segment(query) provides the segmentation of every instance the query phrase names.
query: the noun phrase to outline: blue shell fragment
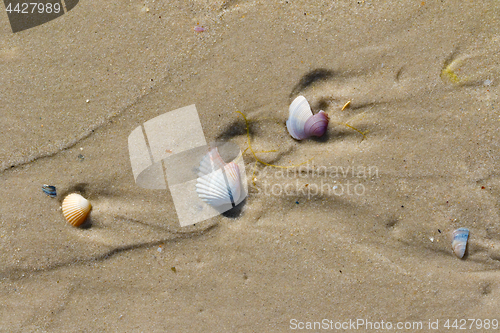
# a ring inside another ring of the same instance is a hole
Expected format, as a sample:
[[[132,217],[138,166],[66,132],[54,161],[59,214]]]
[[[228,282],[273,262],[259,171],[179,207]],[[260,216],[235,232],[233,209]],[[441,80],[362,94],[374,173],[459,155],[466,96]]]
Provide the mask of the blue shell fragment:
[[[458,258],[463,258],[466,250],[468,238],[469,236],[469,229],[465,228],[462,227],[455,230],[453,233],[452,247],[455,254]]]
[[[42,187],[43,192],[49,196],[52,197],[56,197],[57,195],[56,191],[56,187],[51,185],[47,185],[45,183]]]

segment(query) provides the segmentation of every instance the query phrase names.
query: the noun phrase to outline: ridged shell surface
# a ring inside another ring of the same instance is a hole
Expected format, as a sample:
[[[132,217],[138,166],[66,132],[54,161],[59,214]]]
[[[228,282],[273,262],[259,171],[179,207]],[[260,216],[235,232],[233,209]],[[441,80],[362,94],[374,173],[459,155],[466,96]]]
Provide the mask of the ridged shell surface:
[[[239,169],[238,165],[233,162],[227,164],[222,168],[212,172],[209,174],[201,176],[197,179],[196,191],[201,200],[215,207],[227,204],[238,202],[241,194],[241,183]]]
[[[326,132],[329,120],[328,116],[324,111],[320,111],[320,112],[313,116],[309,118],[306,122],[304,126],[304,130],[305,134],[309,137],[311,136],[315,136],[320,137]]]
[[[91,205],[89,201],[79,194],[73,193],[67,196],[63,201],[62,206],[62,212],[68,223],[76,227],[81,225],[85,220],[90,212],[91,208]]]
[[[198,176],[201,177],[209,174],[213,172],[214,171],[224,168],[225,164],[226,164],[223,160],[218,151],[218,147],[214,147],[216,148],[211,149],[202,159],[200,162],[200,166]]]
[[[322,111],[315,115],[312,112],[308,102],[304,96],[297,96],[291,104],[289,108],[289,117],[286,123],[288,131],[292,137],[298,140],[302,140],[312,136],[322,136],[326,131],[329,119],[326,113]]]
[[[466,250],[468,238],[469,236],[469,229],[465,228],[459,228],[452,232],[453,233],[452,248],[455,254],[458,258],[463,258],[464,255]]]

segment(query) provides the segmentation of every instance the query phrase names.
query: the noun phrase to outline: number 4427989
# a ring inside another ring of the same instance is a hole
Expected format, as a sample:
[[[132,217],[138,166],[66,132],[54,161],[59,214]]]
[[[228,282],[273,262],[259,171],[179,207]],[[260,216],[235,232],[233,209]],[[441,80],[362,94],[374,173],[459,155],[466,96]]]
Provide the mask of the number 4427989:
[[[40,3],[32,2],[30,3],[18,3],[13,7],[11,2],[7,5],[6,10],[9,14],[14,12],[15,13],[23,14],[38,13],[42,14],[59,13],[61,10],[61,6],[59,2],[54,4],[50,3]]]
[[[478,319],[457,319],[453,320],[447,319],[444,324],[444,328],[449,329],[456,329],[460,330],[473,329],[473,328],[478,329],[498,329],[499,323],[497,319],[482,319],[484,320]]]

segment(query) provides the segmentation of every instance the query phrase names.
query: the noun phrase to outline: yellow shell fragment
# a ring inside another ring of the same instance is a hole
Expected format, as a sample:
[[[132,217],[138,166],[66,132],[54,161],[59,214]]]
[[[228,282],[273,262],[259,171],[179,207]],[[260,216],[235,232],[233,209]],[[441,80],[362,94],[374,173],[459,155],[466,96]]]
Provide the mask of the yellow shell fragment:
[[[349,101],[345,103],[341,110],[342,111],[343,111],[350,105],[351,101],[349,99]]]
[[[63,201],[62,206],[62,212],[68,223],[76,227],[80,226],[86,219],[91,209],[91,205],[89,201],[79,194],[73,193],[66,197]]]

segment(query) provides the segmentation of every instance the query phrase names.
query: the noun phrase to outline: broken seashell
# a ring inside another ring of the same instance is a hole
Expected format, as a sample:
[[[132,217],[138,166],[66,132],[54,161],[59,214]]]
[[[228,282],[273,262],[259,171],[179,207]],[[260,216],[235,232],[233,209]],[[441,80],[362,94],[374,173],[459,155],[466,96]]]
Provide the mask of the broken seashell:
[[[56,187],[51,185],[44,184],[42,187],[43,192],[47,195],[51,197],[55,197],[57,196]]]
[[[458,258],[463,258],[464,255],[466,250],[469,233],[469,229],[465,228],[459,228],[454,231],[453,230],[453,235],[452,248],[455,254]]]
[[[292,137],[298,140],[302,140],[312,136],[320,137],[326,132],[329,120],[328,115],[323,111],[321,111],[315,115],[313,115],[309,104],[304,96],[298,96],[291,104],[289,108],[289,118],[286,123],[287,129]]]
[[[225,204],[233,204],[238,203],[241,195],[241,180],[239,168],[237,164],[233,162],[226,164],[219,154],[217,148],[213,148],[207,153],[200,163],[200,171],[196,186],[196,191],[201,200],[215,207],[221,206]]]
[[[79,194],[75,193],[71,193],[63,200],[62,207],[62,212],[68,223],[76,227],[80,226],[86,219],[91,209],[91,205],[89,201]]]

